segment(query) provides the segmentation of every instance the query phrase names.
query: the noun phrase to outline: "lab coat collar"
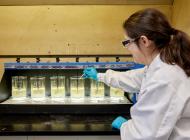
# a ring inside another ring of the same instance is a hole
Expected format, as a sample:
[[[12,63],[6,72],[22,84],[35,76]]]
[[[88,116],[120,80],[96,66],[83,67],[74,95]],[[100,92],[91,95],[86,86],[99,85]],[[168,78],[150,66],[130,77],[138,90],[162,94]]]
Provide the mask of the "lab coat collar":
[[[160,58],[160,54],[158,54],[153,60],[150,64],[151,65],[147,66],[147,71],[145,72],[151,72],[152,70],[152,72],[157,70],[160,66],[160,65],[162,62],[162,60]]]

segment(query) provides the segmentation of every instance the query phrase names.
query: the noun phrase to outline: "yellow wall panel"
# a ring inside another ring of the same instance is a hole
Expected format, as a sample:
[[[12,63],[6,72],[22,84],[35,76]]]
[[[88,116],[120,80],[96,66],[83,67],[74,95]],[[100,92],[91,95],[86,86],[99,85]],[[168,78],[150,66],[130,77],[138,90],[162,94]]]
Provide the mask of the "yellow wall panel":
[[[127,50],[122,47],[121,42],[123,38],[123,34],[122,25],[123,21],[130,15],[136,11],[144,8],[151,7],[157,8],[165,13],[170,20],[171,16],[171,6],[167,5],[106,5],[66,5],[62,6],[0,6],[0,54],[116,54],[124,54],[128,53]]]
[[[173,10],[172,15],[172,20],[173,26],[179,29],[184,31],[190,35],[190,11],[189,13],[190,5],[190,0],[174,0]]]

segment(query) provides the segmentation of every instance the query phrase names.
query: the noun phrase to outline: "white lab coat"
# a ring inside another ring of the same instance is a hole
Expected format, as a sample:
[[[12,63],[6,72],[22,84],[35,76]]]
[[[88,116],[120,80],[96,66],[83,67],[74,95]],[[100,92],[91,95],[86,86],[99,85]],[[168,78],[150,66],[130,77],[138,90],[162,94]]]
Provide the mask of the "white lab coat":
[[[131,119],[124,123],[122,125],[120,130],[121,140],[185,140],[190,140],[190,85],[190,81],[183,70],[179,66],[175,65],[169,65],[161,61],[159,54],[152,62],[149,66],[141,69],[127,71],[125,72],[118,72],[111,70],[107,70],[106,73],[98,73],[98,79],[103,82],[110,86],[120,88],[127,92],[134,93],[139,92],[136,104],[132,107],[130,111],[131,115]]]

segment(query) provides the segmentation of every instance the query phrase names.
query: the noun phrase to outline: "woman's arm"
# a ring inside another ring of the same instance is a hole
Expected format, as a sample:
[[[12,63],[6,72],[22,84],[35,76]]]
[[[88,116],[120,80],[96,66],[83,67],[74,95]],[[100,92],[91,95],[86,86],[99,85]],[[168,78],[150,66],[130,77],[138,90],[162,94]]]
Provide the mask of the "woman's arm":
[[[134,70],[130,70],[125,72],[120,72],[111,70],[107,70],[106,73],[98,73],[98,80],[102,82],[103,82],[109,86],[111,86],[117,88],[123,89],[124,91],[132,93],[136,93],[140,91],[141,84],[145,71],[146,67],[144,68]]]

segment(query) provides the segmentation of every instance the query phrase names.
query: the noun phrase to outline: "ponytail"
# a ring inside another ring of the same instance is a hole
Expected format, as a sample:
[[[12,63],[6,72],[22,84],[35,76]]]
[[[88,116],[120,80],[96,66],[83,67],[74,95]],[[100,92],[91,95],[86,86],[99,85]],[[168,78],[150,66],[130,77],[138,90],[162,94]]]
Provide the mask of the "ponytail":
[[[182,68],[185,72],[188,77],[190,76],[190,40],[189,36],[185,33],[179,30],[172,29],[172,33],[170,42],[168,46],[161,49],[160,54],[160,56],[161,60],[169,64],[176,64]]]

